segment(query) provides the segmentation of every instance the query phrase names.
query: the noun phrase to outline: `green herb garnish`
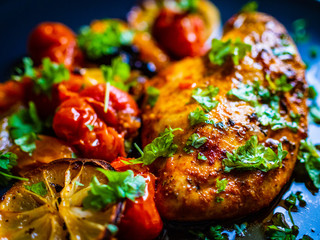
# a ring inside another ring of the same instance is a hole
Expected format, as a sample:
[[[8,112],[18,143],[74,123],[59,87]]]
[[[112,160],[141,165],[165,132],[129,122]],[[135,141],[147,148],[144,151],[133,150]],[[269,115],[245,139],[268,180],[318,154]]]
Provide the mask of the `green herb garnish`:
[[[192,91],[192,98],[200,104],[203,109],[207,112],[209,112],[216,107],[219,103],[219,101],[214,100],[214,98],[219,92],[219,88],[211,86],[209,86],[205,89],[198,88]]]
[[[125,199],[129,199],[133,201],[138,197],[144,196],[145,190],[146,185],[145,178],[139,175],[135,176],[132,170],[128,170],[124,172],[119,172],[102,169],[97,169],[101,172],[106,176],[108,180],[108,184],[101,184],[98,180],[96,176],[94,176],[90,183],[90,189],[88,193],[88,196],[84,198],[83,203],[83,208],[88,209],[100,210],[107,206],[118,202]]]
[[[320,157],[315,146],[312,144],[310,140],[302,140],[300,144],[299,152],[298,154],[298,158],[301,163],[304,163],[306,170],[309,176],[316,188],[320,188]]]
[[[292,193],[285,199],[285,204],[289,206],[290,207],[296,207],[297,200],[299,201],[299,205],[301,206],[305,206],[306,204],[306,203],[303,198],[303,196],[301,192],[298,192],[294,193],[296,194]]]
[[[198,238],[196,239],[203,240],[228,240],[228,236],[227,235],[222,233],[223,231],[223,230],[222,226],[218,225],[216,226],[212,226],[210,227],[208,232],[207,233],[192,231],[188,231],[192,234]]]
[[[278,148],[278,155],[270,148],[268,148],[258,143],[258,139],[256,135],[254,135],[244,144],[246,145],[241,146],[235,150],[231,153],[227,151],[227,158],[223,159],[224,169],[225,172],[229,172],[236,169],[241,170],[260,170],[264,172],[267,172],[271,170],[282,166],[282,161],[286,156],[288,152],[282,149],[282,145],[283,144],[279,143]]]
[[[211,49],[209,53],[209,59],[212,63],[220,66],[224,64],[228,59],[229,58],[231,58],[234,64],[235,65],[239,65],[240,61],[245,57],[246,53],[251,51],[251,45],[244,43],[238,38],[233,42],[229,40],[225,42],[222,41],[217,39],[213,39],[212,41],[212,45]]]
[[[199,152],[197,158],[199,160],[205,161],[208,160],[207,158],[203,153]]]
[[[158,99],[160,93],[159,89],[155,88],[155,87],[150,86],[147,88],[147,92],[148,100],[147,98],[148,103],[151,107],[155,107],[154,106],[156,103]]]
[[[240,12],[244,13],[249,12],[256,12],[258,9],[258,3],[255,1],[250,1],[244,5],[241,9]]]
[[[138,164],[149,165],[153,163],[157,158],[162,157],[171,157],[176,151],[178,147],[177,145],[173,143],[174,137],[176,135],[172,134],[176,131],[182,131],[182,129],[181,128],[177,128],[173,129],[171,127],[167,128],[166,128],[164,132],[162,133],[149,144],[144,147],[143,151],[135,145],[138,149],[141,155],[142,156],[138,158],[130,161],[129,164]]]
[[[21,68],[15,68],[15,74],[11,76],[11,79],[17,81],[21,81],[24,77],[35,78],[36,76],[36,72],[34,68],[33,67],[33,63],[32,59],[28,57],[24,57],[22,60],[23,64],[23,67]]]
[[[190,125],[192,126],[202,123],[204,123],[209,120],[209,115],[204,112],[204,111],[199,109],[198,107],[195,111],[189,113],[188,118]]]
[[[193,13],[197,11],[199,2],[199,0],[179,0],[178,2],[178,6],[182,11],[189,12]]]
[[[17,165],[17,155],[13,153],[9,152],[5,153],[0,152],[0,186],[4,186],[8,185],[8,184],[11,179],[15,179],[19,180],[28,181],[28,179],[16,176],[15,176],[11,173],[11,169],[15,166]]]
[[[103,74],[105,81],[110,83],[112,85],[124,91],[128,91],[131,86],[130,84],[126,83],[130,75],[130,67],[128,63],[123,62],[121,57],[118,57],[114,59],[113,58],[111,66],[101,65],[101,70]]]
[[[94,125],[88,124],[85,126],[90,130],[88,131],[93,131],[94,129]]]
[[[41,132],[43,128],[43,124],[38,116],[36,108],[33,102],[29,102],[29,108],[20,110],[16,113],[10,116],[8,122],[10,135],[14,142],[14,143],[18,145],[22,151],[29,153],[31,155],[34,150],[35,150],[36,146],[35,142],[38,138],[37,135]]]
[[[31,185],[32,186],[25,185],[24,187],[28,190],[37,194],[38,195],[43,196],[47,195],[48,192],[45,184],[42,180],[41,182],[36,183]]]
[[[114,20],[106,20],[106,29],[102,32],[95,32],[88,26],[83,27],[80,29],[80,33],[77,38],[79,46],[85,53],[89,59],[95,60],[105,55],[113,54],[122,46],[126,46],[131,44],[133,39],[133,31],[121,28],[121,23]]]
[[[207,138],[205,137],[200,137],[197,133],[193,133],[188,139],[184,148],[184,151],[188,153],[192,153],[193,151],[192,147],[197,149],[207,142]]]
[[[291,228],[289,226],[286,222],[283,213],[276,213],[272,218],[272,225],[267,226],[266,233],[268,239],[277,240],[295,240],[298,234],[298,230],[299,230],[298,226],[294,225],[293,219],[292,218],[291,213],[289,210],[289,215],[293,224]]]
[[[216,184],[216,186],[218,193],[225,191],[226,187],[228,183],[228,180],[227,179],[223,179],[221,180],[217,179]]]

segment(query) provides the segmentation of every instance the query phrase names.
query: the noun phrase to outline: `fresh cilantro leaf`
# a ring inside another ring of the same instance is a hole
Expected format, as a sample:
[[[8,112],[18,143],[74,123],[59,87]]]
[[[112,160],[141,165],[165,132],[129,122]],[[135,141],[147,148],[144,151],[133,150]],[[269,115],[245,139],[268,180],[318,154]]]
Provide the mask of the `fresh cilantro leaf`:
[[[155,88],[156,87],[149,86],[147,89],[148,100],[147,100],[149,105],[153,108],[156,103],[158,99],[160,93],[159,89]]]
[[[242,100],[247,102],[255,108],[256,115],[258,116],[258,119],[262,126],[270,126],[272,130],[277,130],[282,129],[287,127],[294,132],[298,131],[298,126],[300,119],[300,115],[292,113],[290,114],[292,121],[291,123],[280,116],[279,109],[279,103],[280,101],[278,95],[272,95],[270,91],[259,84],[256,80],[253,84],[246,84],[240,83],[237,88],[232,89],[227,93],[227,97],[232,100]],[[277,79],[275,83],[269,81],[269,83],[273,84],[272,88],[276,91],[280,91],[287,90],[290,88],[285,84],[283,79],[281,80]]]
[[[176,131],[182,131],[182,129],[181,128],[177,128],[173,129],[171,127],[167,128],[166,128],[164,132],[162,133],[149,144],[144,147],[143,151],[139,150],[142,156],[138,158],[129,162],[129,164],[138,164],[142,163],[144,165],[149,165],[153,163],[157,158],[162,157],[171,157],[176,151],[178,147],[177,145],[173,143],[174,137],[176,135],[172,134]]]
[[[189,113],[188,117],[190,125],[192,126],[202,123],[204,123],[209,120],[209,115],[204,112],[204,111],[199,109],[198,107],[195,111]]]
[[[306,169],[309,176],[316,188],[320,188],[320,157],[315,147],[311,142],[310,140],[302,140],[300,144],[299,152],[298,154],[298,158],[301,163],[304,163]]]
[[[219,196],[215,198],[215,201],[218,203],[222,202],[223,200],[224,202],[224,198]]]
[[[36,72],[34,68],[33,67],[33,63],[32,59],[28,57],[24,57],[22,60],[23,64],[23,68],[15,68],[15,74],[11,76],[11,79],[17,81],[21,81],[24,77],[28,77],[32,78],[36,77]]]
[[[107,176],[108,184],[101,184],[98,180],[96,176],[94,176],[90,183],[90,189],[88,193],[88,196],[84,198],[83,203],[83,208],[88,209],[100,210],[107,206],[118,202],[125,199],[129,199],[133,201],[138,197],[144,196],[146,183],[145,179],[140,175],[134,176],[133,170],[128,170],[124,172],[119,172],[102,169],[97,169]]]
[[[220,66],[224,64],[230,57],[235,65],[239,65],[240,61],[245,57],[246,53],[251,51],[251,45],[244,43],[238,38],[233,42],[229,39],[228,41],[224,42],[220,40],[216,39],[212,39],[212,45],[211,49],[209,53],[209,59],[212,63]]]
[[[203,240],[228,240],[228,236],[222,233],[223,231],[222,227],[219,225],[215,226],[211,226],[208,232],[206,233],[201,232],[189,231],[192,234],[198,238],[196,239]]]
[[[225,173],[235,169],[242,170],[260,170],[266,172],[271,170],[282,166],[282,160],[287,156],[287,151],[283,151],[281,142],[278,146],[278,155],[270,148],[265,147],[258,143],[258,139],[256,135],[254,135],[244,145],[233,151],[233,153],[227,152],[227,158],[223,159],[224,169]]]
[[[242,237],[246,236],[245,235],[246,227],[247,227],[247,223],[245,222],[246,223],[242,223],[240,226],[236,224],[234,224],[234,228],[236,232],[236,235]]]
[[[198,8],[199,0],[179,0],[178,3],[178,7],[182,10],[188,12],[192,12],[192,13],[196,12]]]
[[[266,233],[268,239],[275,240],[295,240],[298,234],[298,230],[299,228],[295,225],[294,225],[290,228],[288,224],[286,222],[283,213],[276,213],[272,218],[271,222],[272,220],[273,225],[271,225],[267,226]]]
[[[48,194],[48,193],[45,183],[42,181],[37,183],[30,185],[32,186],[25,185],[24,187],[28,190],[37,194],[41,196],[44,196]]]
[[[309,86],[308,91],[308,98],[312,100],[315,100],[318,95],[316,88],[313,86]]]
[[[315,104],[312,104],[310,108],[309,109],[309,113],[313,122],[317,124],[320,124],[320,111],[319,107]]]
[[[296,205],[297,200],[299,201],[299,205],[301,206],[305,206],[306,204],[306,202],[304,200],[301,192],[298,192],[294,193],[296,194],[292,193],[285,199],[285,204],[289,206],[290,207],[295,207]]]
[[[219,101],[214,100],[214,98],[219,92],[219,88],[215,87],[214,87],[210,85],[205,89],[198,88],[194,90],[193,89],[192,98],[196,101],[197,101],[206,112],[210,112],[213,109],[218,106]]]
[[[228,180],[227,179],[223,179],[221,180],[217,179],[216,184],[216,188],[217,186],[218,193],[225,191],[226,187],[228,183]]]
[[[130,75],[130,67],[128,63],[123,62],[121,57],[119,57],[114,59],[113,58],[111,66],[101,65],[101,70],[103,74],[104,78],[106,82],[110,82],[110,84],[124,91],[128,91],[131,86],[131,85],[126,83]]]
[[[199,152],[197,158],[199,160],[201,160],[206,161],[207,159],[207,158],[203,153]]]
[[[19,146],[21,150],[30,154],[33,152],[36,146],[34,141],[37,140],[37,134],[41,132],[43,128],[43,124],[37,114],[37,111],[34,103],[29,101],[29,108],[20,110],[16,113],[10,116],[8,122],[10,135],[14,142]]]
[[[88,131],[93,131],[94,129],[94,125],[88,124],[85,126],[90,130]]]
[[[45,93],[45,94],[50,96],[51,95],[52,87],[54,84],[62,83],[61,82],[69,80],[70,76],[69,71],[63,64],[58,64],[53,62],[48,58],[44,58],[42,61],[42,68],[40,71],[40,77],[37,77],[33,78],[34,85],[34,89],[35,93],[39,94],[40,93]]]
[[[88,26],[82,27],[79,34],[77,39],[79,46],[85,53],[88,58],[94,60],[104,56],[105,55],[115,54],[118,49],[122,46],[126,46],[131,44],[134,36],[133,32],[122,27],[120,22],[113,20],[105,20],[106,27],[103,32],[97,32],[93,30]]]
[[[8,185],[9,181],[12,179],[14,179],[28,181],[28,179],[12,175],[11,170],[13,167],[17,165],[17,155],[14,155],[16,154],[10,152],[4,153],[0,152],[0,186],[4,186]]]
[[[258,3],[255,1],[251,1],[247,2],[241,9],[240,12],[244,13],[249,12],[256,12],[258,8]]]
[[[188,138],[185,146],[184,149],[185,152],[189,153],[193,152],[192,147],[196,148],[197,149],[207,142],[207,138],[205,137],[201,137],[196,133],[194,133]]]
[[[307,23],[305,19],[297,19],[292,23],[293,31],[293,38],[296,43],[301,43],[305,42],[309,40],[309,35],[306,28],[307,28]]]
[[[266,76],[266,80],[267,80],[269,84],[269,88],[275,92],[289,92],[293,87],[292,85],[288,83],[288,79],[287,79],[286,75],[281,75],[281,77],[277,79],[274,80],[276,81],[272,81],[270,75],[267,74]]]

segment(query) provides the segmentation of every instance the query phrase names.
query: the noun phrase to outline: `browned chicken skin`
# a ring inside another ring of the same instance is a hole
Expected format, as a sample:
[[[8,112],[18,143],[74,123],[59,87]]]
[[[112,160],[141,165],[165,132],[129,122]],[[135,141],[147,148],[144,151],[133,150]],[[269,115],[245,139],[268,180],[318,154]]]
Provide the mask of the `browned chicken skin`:
[[[164,159],[158,159],[154,164],[155,173],[158,178],[156,197],[157,206],[162,216],[170,220],[195,221],[211,219],[223,219],[243,216],[256,211],[269,205],[288,181],[295,165],[300,140],[306,137],[307,125],[306,87],[304,66],[294,44],[283,26],[272,17],[261,13],[242,13],[231,18],[226,24],[222,40],[239,38],[243,41],[252,45],[252,51],[235,67],[230,60],[220,67],[209,62],[208,57],[183,60],[167,68],[151,81],[151,85],[160,89],[160,95],[156,104],[153,108],[146,107],[143,117],[144,124],[143,135],[144,145],[149,143],[169,126],[173,128],[182,128],[183,132],[175,132],[175,142],[179,147],[176,153],[171,157]],[[254,108],[244,101],[231,101],[226,96],[227,92],[233,88],[237,88],[240,82],[246,83],[258,80],[267,88],[268,84],[265,78],[266,73],[275,78],[285,74],[293,88],[290,92],[280,94],[281,115],[289,121],[289,115],[290,111],[301,115],[298,132],[292,132],[287,128],[275,131],[261,126],[257,120],[249,117],[254,113]],[[222,162],[226,155],[226,151],[231,152],[244,144],[253,135],[258,136],[259,142],[275,150],[279,142],[283,143],[283,148],[288,151],[287,157],[283,160],[282,167],[266,172],[258,170],[252,171],[232,171],[228,173],[224,172]],[[210,118],[216,122],[222,122],[227,127],[221,129],[209,124],[199,124],[191,127],[188,120],[188,114],[200,106],[195,102],[191,102],[192,89],[181,89],[181,85],[187,83],[196,83],[196,87],[206,87],[210,85],[219,87],[219,94],[215,97],[219,102],[218,106],[209,112]],[[198,133],[201,137],[205,136],[209,139],[203,146],[189,154],[182,150],[189,136],[194,133]],[[295,53],[294,55],[276,56],[275,52],[283,48],[283,39],[287,40]],[[218,193],[216,183],[217,179],[227,179],[228,183],[225,191]],[[207,161],[197,160],[199,151],[207,157]],[[222,202],[217,202],[217,198],[224,198]]]

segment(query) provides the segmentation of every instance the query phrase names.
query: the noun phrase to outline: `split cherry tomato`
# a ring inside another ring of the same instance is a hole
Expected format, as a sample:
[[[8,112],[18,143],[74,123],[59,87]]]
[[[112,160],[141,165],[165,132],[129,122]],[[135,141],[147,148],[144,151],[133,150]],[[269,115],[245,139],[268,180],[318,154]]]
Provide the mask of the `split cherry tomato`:
[[[159,45],[173,57],[179,59],[189,56],[193,57],[196,56],[202,56],[205,52],[204,46],[206,41],[205,34],[205,24],[203,19],[198,15],[187,13],[182,13],[167,9],[163,9],[158,16],[155,21],[152,30],[154,38],[157,40]]]
[[[155,187],[155,178],[153,174],[149,173],[148,169],[139,165],[125,165],[122,160],[128,161],[128,159],[123,158],[119,158],[110,164],[118,171],[125,171],[129,169],[133,170],[137,174],[142,175],[146,180],[146,186],[145,195],[134,200],[136,201],[127,200],[126,203],[124,212],[122,217],[120,221],[119,239],[146,240],[151,240],[156,238],[161,232],[163,227],[163,223],[157,209],[154,201]]]
[[[30,55],[34,61],[36,65],[40,64],[43,58],[48,57],[53,61],[59,63],[63,63],[66,67],[70,68],[77,62],[81,62],[82,57],[80,51],[77,46],[77,43],[75,35],[69,28],[64,25],[60,23],[50,22],[44,22],[37,26],[31,33],[29,37],[28,44],[28,51]]]
[[[87,88],[78,94],[74,93],[74,96],[64,101],[58,108],[53,120],[53,128],[57,136],[69,143],[77,149],[83,157],[102,159],[109,161],[113,160],[119,156],[125,156],[124,145],[124,139],[134,137],[137,133],[137,131],[140,126],[140,121],[137,119],[138,115],[138,109],[136,104],[130,95],[110,85],[110,92],[108,108],[107,112],[104,111],[105,84],[99,84]]]

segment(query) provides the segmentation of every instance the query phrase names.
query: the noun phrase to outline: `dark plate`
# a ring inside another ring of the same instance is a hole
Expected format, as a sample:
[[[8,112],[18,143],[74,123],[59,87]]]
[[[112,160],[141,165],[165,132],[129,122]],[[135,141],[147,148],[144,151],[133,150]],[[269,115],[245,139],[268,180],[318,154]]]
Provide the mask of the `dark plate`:
[[[125,18],[127,13],[136,1],[134,0],[92,0],[88,1],[70,0],[57,0],[53,1],[35,0],[0,0],[0,27],[1,31],[0,44],[0,81],[5,81],[9,76],[13,66],[18,59],[26,53],[26,43],[28,34],[35,25],[43,21],[61,21],[76,31],[78,30],[80,26],[88,24],[92,19],[111,18]],[[234,223],[248,222],[249,226],[245,237],[240,239],[264,239],[263,230],[263,224],[275,212],[283,212],[289,222],[287,211],[284,207],[283,200],[292,192],[301,191],[307,203],[306,207],[298,207],[297,211],[293,213],[295,224],[299,226],[299,234],[297,239],[300,239],[305,233],[314,239],[320,239],[320,201],[319,192],[311,189],[308,185],[308,177],[294,174],[292,180],[269,208],[246,218],[225,223],[219,222],[208,222],[198,223],[197,226],[201,229],[214,224],[223,224],[228,231],[230,239],[235,239],[235,232],[232,231]],[[310,47],[318,45],[320,49],[320,33],[319,29],[320,19],[320,2],[309,0],[259,0],[259,10],[270,14],[276,18],[285,25],[290,32],[292,29],[292,22],[297,19],[302,18],[306,19],[308,23],[308,31],[310,35],[310,41],[298,45],[302,57],[309,66],[307,75],[307,79],[311,84],[315,85],[320,93],[320,55],[318,59],[311,59],[309,55]],[[166,223],[166,230],[161,238],[164,239],[195,239],[187,233],[190,228],[194,228],[194,224]],[[246,1],[234,0],[215,0],[214,2],[220,10],[222,17],[223,23],[240,9]],[[320,143],[320,129],[314,125],[310,125],[309,133],[313,143]]]

